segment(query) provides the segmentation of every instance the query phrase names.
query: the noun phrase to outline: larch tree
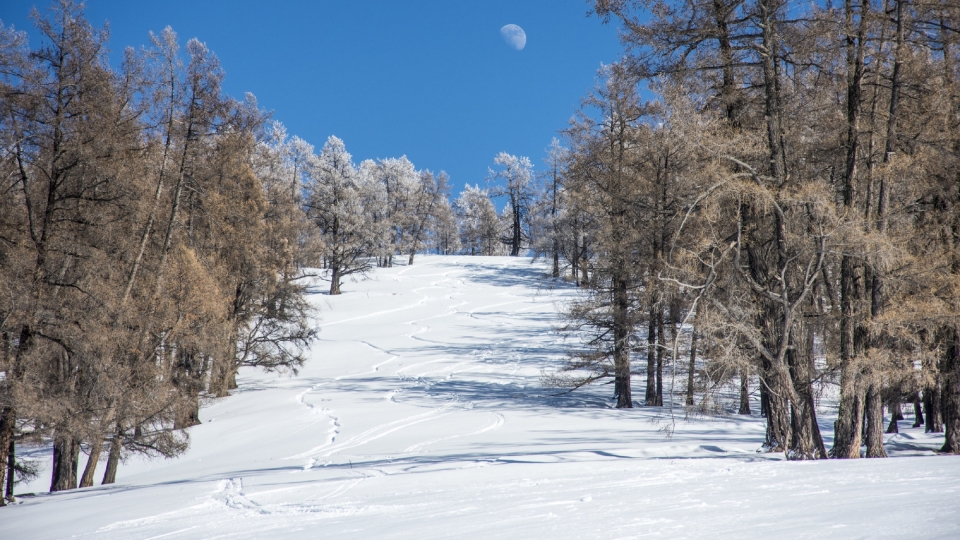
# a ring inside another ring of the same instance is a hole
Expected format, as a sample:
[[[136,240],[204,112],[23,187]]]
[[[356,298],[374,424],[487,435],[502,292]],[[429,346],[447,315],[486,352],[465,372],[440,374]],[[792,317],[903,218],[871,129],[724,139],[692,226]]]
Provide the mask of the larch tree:
[[[532,179],[532,164],[527,157],[518,157],[501,151],[494,159],[494,163],[502,169],[497,170],[488,169],[488,181],[494,183],[495,187],[491,194],[496,197],[503,196],[508,197],[510,216],[509,236],[504,238],[504,243],[510,246],[510,256],[519,256],[521,248],[525,241],[529,242],[529,236],[526,231],[529,223],[529,211],[533,196],[531,183]]]

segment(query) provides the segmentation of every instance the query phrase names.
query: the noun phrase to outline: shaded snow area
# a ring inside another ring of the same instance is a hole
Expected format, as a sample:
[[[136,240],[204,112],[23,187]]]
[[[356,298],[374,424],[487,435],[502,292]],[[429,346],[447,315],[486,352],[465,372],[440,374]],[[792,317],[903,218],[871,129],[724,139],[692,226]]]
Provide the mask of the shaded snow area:
[[[541,385],[541,373],[562,363],[566,346],[556,331],[558,307],[577,293],[574,288],[541,279],[545,268],[522,258],[419,257],[415,265],[375,270],[369,280],[345,283],[343,296],[313,295],[320,312],[321,339],[313,347],[310,360],[297,377],[242,371],[237,392],[202,409],[202,425],[191,428],[191,450],[176,460],[131,459],[120,467],[117,484],[46,495],[49,473],[17,492],[37,491],[18,505],[0,510],[0,538],[184,539],[189,538],[770,538],[960,538],[960,458],[932,455],[943,440],[910,428],[910,417],[886,447],[892,459],[787,463],[781,454],[756,453],[764,437],[763,418],[731,415],[678,418],[673,437],[666,436],[667,408],[612,409],[611,385],[600,385],[561,396]],[[832,434],[832,408],[821,404],[821,430]],[[643,374],[634,379],[635,392],[642,394]],[[49,448],[34,451],[49,462]]]

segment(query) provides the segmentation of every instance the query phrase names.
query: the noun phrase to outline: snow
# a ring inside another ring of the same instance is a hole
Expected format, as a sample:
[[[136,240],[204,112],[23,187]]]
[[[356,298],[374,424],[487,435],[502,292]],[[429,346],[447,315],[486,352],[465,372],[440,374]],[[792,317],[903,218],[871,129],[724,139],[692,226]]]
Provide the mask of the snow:
[[[311,350],[311,359],[298,377],[243,371],[235,394],[201,409],[202,424],[190,429],[191,449],[175,460],[132,459],[120,467],[117,485],[48,494],[49,473],[17,492],[37,492],[0,511],[0,538],[186,539],[191,538],[693,538],[712,536],[736,538],[960,538],[960,459],[931,452],[943,441],[901,422],[901,434],[889,437],[887,460],[786,462],[782,455],[757,453],[765,432],[762,417],[679,415],[672,438],[666,435],[670,412],[664,408],[613,409],[608,385],[561,395],[540,385],[540,375],[563,359],[565,344],[556,330],[558,305],[577,294],[574,288],[541,279],[545,268],[522,258],[419,256],[415,265],[375,270],[369,280],[344,283],[342,296],[313,295],[321,314],[321,339]],[[822,407],[821,430],[831,434],[830,406]],[[49,461],[49,448],[31,451]]]

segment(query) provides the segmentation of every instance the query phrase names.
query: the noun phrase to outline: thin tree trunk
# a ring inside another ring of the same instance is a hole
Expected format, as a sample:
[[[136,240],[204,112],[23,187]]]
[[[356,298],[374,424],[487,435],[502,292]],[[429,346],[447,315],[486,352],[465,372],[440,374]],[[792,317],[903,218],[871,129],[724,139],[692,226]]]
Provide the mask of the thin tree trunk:
[[[589,287],[588,260],[586,256],[581,257],[580,269],[581,273],[580,285],[583,289]],[[583,251],[586,251],[585,246]]]
[[[866,458],[883,458],[887,457],[886,453],[883,446],[883,402],[879,382],[873,382],[867,390],[866,403]]]
[[[0,414],[0,464],[4,464],[0,468],[0,485],[4,485],[4,479],[8,485],[13,477],[13,469],[5,464],[14,462],[14,435],[16,419],[16,411],[11,407],[5,407]],[[4,499],[0,496],[0,507],[5,505]]]
[[[697,339],[696,325],[691,332],[691,341],[689,361],[686,400],[685,404],[692,407],[695,403],[694,398],[695,369],[696,365]]]
[[[121,426],[118,422],[115,432],[111,440],[110,449],[106,466],[102,480],[101,485],[115,484],[117,471],[122,449],[123,434]]]
[[[662,303],[658,307],[656,320],[657,328],[656,375],[655,402],[655,406],[663,406],[663,360],[666,347],[665,341],[664,318],[664,309]]]
[[[738,414],[745,415],[751,415],[751,410],[749,396],[749,369],[744,367],[740,371],[740,381],[739,404]]]
[[[938,433],[943,432],[943,426],[941,406],[941,394],[939,381],[935,381],[930,385],[925,387],[923,391],[923,406],[925,413],[925,433]]]
[[[631,328],[628,318],[629,301],[627,295],[627,282],[623,274],[618,273],[613,276],[614,294],[614,333],[615,391],[617,398],[617,408],[632,408],[632,398],[630,364],[630,353],[629,340]]]
[[[557,240],[554,240],[553,254],[552,257],[553,261],[552,268],[552,274],[551,274],[553,278],[560,278],[559,249],[559,244]]]
[[[657,336],[656,313],[655,307],[651,306],[649,313],[647,344],[647,375],[645,395],[645,404],[649,406],[656,406],[656,344]]]
[[[79,488],[89,487],[93,485],[95,472],[101,453],[103,446],[103,437],[96,437],[91,445],[88,460],[80,480]]]
[[[922,401],[920,397],[919,392],[915,392],[912,397],[911,400],[914,410],[915,419],[912,427],[916,428],[924,425],[924,421],[923,410],[921,405]]]
[[[897,401],[891,400],[888,406],[891,416],[888,426],[885,431],[886,434],[899,433],[898,420],[903,418],[901,407],[901,404]]]
[[[331,284],[329,294],[332,295],[337,295],[341,294],[340,288],[341,272],[339,265],[337,265],[332,267],[331,274]]]
[[[580,245],[579,241],[580,237],[579,234],[573,234],[573,256],[571,262],[571,270],[572,276],[575,282],[576,286],[580,287],[580,275],[579,271],[580,253]]]
[[[5,486],[5,496],[0,499],[0,506],[4,505],[7,502],[15,502],[14,489],[15,484],[16,458],[16,450],[15,441],[11,438],[9,446],[6,463],[6,467],[7,472]],[[0,485],[4,485],[1,481]]]
[[[730,37],[728,20],[732,10],[730,6],[726,5],[720,0],[713,0],[713,14],[717,32],[717,37],[723,74],[720,95],[726,120],[735,126],[739,126],[739,110],[740,102],[737,92],[734,71],[734,63],[733,48]]]
[[[812,355],[813,345],[813,332],[808,328],[803,330],[804,342],[798,343],[788,352],[788,361],[792,383],[798,396],[796,402],[792,403],[791,412],[791,431],[790,448],[787,454],[788,459],[795,460],[826,459],[827,455],[817,422],[811,381],[814,364]]]
[[[948,344],[942,360],[940,373],[941,381],[943,412],[945,431],[945,441],[939,452],[943,453],[960,454],[960,335],[956,328],[950,328],[948,334]]]
[[[838,416],[834,426],[834,443],[830,454],[836,458],[860,458],[859,399],[858,371],[854,364],[856,351],[855,342],[853,305],[858,295],[855,288],[853,258],[848,254],[844,254],[841,261],[841,303],[840,340],[841,378]],[[866,14],[869,9],[867,0],[863,0],[858,27],[855,35],[853,28],[854,22],[853,0],[845,0],[847,72],[847,98],[846,109],[847,119],[846,164],[844,175],[843,203],[848,212],[855,205],[854,182],[857,173],[860,111],[862,103],[862,87]]]

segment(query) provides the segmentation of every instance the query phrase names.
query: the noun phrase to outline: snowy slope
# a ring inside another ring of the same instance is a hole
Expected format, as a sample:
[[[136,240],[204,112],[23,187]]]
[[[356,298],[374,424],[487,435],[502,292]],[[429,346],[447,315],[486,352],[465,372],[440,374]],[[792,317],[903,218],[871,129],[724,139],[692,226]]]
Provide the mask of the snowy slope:
[[[182,539],[187,538],[766,538],[960,538],[960,459],[931,455],[942,440],[905,427],[887,446],[895,459],[796,463],[756,452],[763,438],[763,419],[738,417],[679,419],[673,438],[663,432],[670,413],[661,408],[611,409],[609,385],[561,396],[540,386],[540,374],[563,357],[564,346],[555,330],[557,304],[576,294],[570,286],[550,289],[527,259],[464,257],[420,257],[414,266],[376,270],[370,280],[344,284],[343,296],[314,295],[321,314],[321,340],[313,347],[311,361],[296,378],[242,371],[238,392],[201,410],[202,425],[191,428],[192,449],[177,460],[133,460],[121,466],[116,485],[47,495],[48,474],[17,492],[38,491],[18,505],[0,510],[0,538]],[[832,432],[827,415],[822,423],[825,434]]]

